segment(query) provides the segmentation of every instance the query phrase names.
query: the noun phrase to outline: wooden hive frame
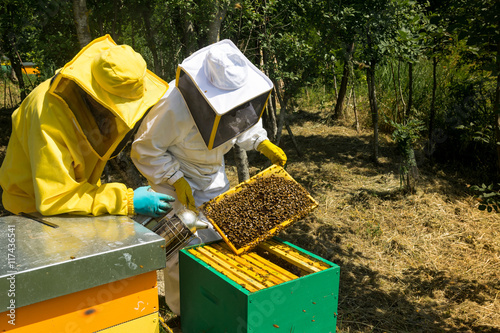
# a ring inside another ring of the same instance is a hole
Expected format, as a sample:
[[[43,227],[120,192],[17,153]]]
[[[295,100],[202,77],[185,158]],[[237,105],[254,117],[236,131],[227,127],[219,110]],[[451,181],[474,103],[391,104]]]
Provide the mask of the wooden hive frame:
[[[241,247],[237,248],[235,244],[230,240],[215,220],[210,216],[210,213],[207,208],[210,202],[214,202],[218,203],[227,198],[243,190],[248,185],[259,181],[259,179],[267,177],[276,176],[284,178],[293,182],[303,188],[300,184],[298,184],[281,166],[273,165],[268,168],[248,179],[199,207],[204,213],[207,218],[218,232],[229,247],[235,254],[239,255],[248,251],[262,242],[276,235],[280,231],[294,222],[305,216],[311,211],[318,206],[317,201],[304,189],[307,194],[307,198],[310,203],[304,210],[288,219],[283,221],[275,227],[260,235],[257,238]]]
[[[263,250],[289,263],[300,270],[299,275],[293,273],[270,260],[260,255],[256,252],[251,252],[241,255],[235,255],[225,243],[212,243],[204,246],[189,248],[188,252],[249,291],[254,292],[296,279],[301,276],[321,271],[332,267],[325,263],[315,259],[275,239],[270,239],[260,243],[257,247],[257,250]]]

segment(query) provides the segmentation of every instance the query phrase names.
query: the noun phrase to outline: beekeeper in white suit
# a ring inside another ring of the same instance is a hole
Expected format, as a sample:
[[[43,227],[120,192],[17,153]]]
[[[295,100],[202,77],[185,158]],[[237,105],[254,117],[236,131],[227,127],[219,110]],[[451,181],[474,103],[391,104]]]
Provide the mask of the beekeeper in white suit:
[[[137,168],[147,179],[153,190],[173,196],[177,199],[173,204],[172,214],[184,207],[197,211],[197,207],[229,189],[229,182],[225,172],[224,155],[236,144],[246,150],[256,149],[270,159],[272,163],[284,166],[286,162],[286,155],[281,149],[269,141],[265,130],[262,125],[261,117],[273,86],[271,81],[247,59],[230,40],[224,40],[199,50],[183,61],[178,67],[175,81],[171,82],[168,91],[151,110],[139,128],[132,146],[131,157]],[[167,266],[164,271],[166,303],[174,313],[180,314],[178,254],[167,261]],[[196,232],[203,242],[207,242],[220,239],[219,235],[212,227]]]

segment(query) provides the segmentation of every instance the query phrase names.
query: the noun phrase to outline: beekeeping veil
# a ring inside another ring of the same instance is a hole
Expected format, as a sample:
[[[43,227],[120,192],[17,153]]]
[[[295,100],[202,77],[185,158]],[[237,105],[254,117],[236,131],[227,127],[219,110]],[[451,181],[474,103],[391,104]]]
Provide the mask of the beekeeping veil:
[[[230,40],[224,40],[199,50],[186,59],[178,66],[176,78],[176,87],[180,90],[201,135],[208,149],[215,148],[237,136],[257,123],[261,117],[273,86],[269,78],[253,65]]]

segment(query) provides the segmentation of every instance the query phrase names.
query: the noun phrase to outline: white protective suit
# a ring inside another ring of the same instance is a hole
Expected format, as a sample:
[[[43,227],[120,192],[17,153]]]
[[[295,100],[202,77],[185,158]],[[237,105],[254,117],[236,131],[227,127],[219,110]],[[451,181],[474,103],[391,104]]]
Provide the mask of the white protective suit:
[[[211,150],[208,149],[200,134],[180,92],[176,87],[174,79],[169,85],[169,89],[143,120],[132,145],[131,158],[138,169],[147,179],[153,190],[170,195],[177,198],[173,185],[179,178],[184,177],[191,187],[197,207],[229,189],[229,183],[225,171],[224,155],[236,144],[247,151],[257,148],[260,143],[267,139],[267,133],[262,124],[262,120],[252,127],[235,138]],[[180,315],[178,253],[169,260],[164,271],[165,285],[165,298],[170,310]],[[211,225],[209,229],[199,230],[197,234],[203,243],[221,239]],[[182,205],[177,199],[173,204],[174,210],[169,214],[174,214]]]

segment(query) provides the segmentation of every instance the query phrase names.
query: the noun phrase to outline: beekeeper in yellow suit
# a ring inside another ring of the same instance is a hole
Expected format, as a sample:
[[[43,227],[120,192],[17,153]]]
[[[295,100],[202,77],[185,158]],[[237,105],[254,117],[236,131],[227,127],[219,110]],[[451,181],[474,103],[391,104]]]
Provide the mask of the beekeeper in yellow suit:
[[[154,190],[175,197],[172,214],[185,206],[194,211],[203,203],[228,190],[229,182],[225,172],[224,155],[236,144],[246,150],[258,150],[276,164],[285,165],[287,156],[281,149],[268,140],[267,133],[263,127],[261,117],[273,86],[271,81],[247,59],[237,47],[229,40],[224,40],[199,50],[182,62],[178,67],[176,80],[171,82],[167,92],[146,116],[137,133],[132,146],[131,157],[137,168],[146,178]],[[164,271],[165,285],[165,298],[168,306],[175,314],[180,314],[178,255],[174,255],[168,261]],[[204,242],[220,239],[218,233],[212,228],[197,231],[197,236]]]
[[[121,183],[100,184],[100,178],[107,161],[121,151],[146,113],[164,95],[169,85],[147,69],[144,59],[129,46],[117,44],[107,35],[93,41],[84,48],[52,78],[37,86],[12,115],[12,132],[4,161],[0,169],[0,184],[3,189],[3,206],[13,214],[39,212],[45,216],[66,213],[99,215],[106,214],[123,215],[142,214],[159,217],[168,210],[173,199],[167,195],[148,191],[148,187],[140,187],[134,190]]]

